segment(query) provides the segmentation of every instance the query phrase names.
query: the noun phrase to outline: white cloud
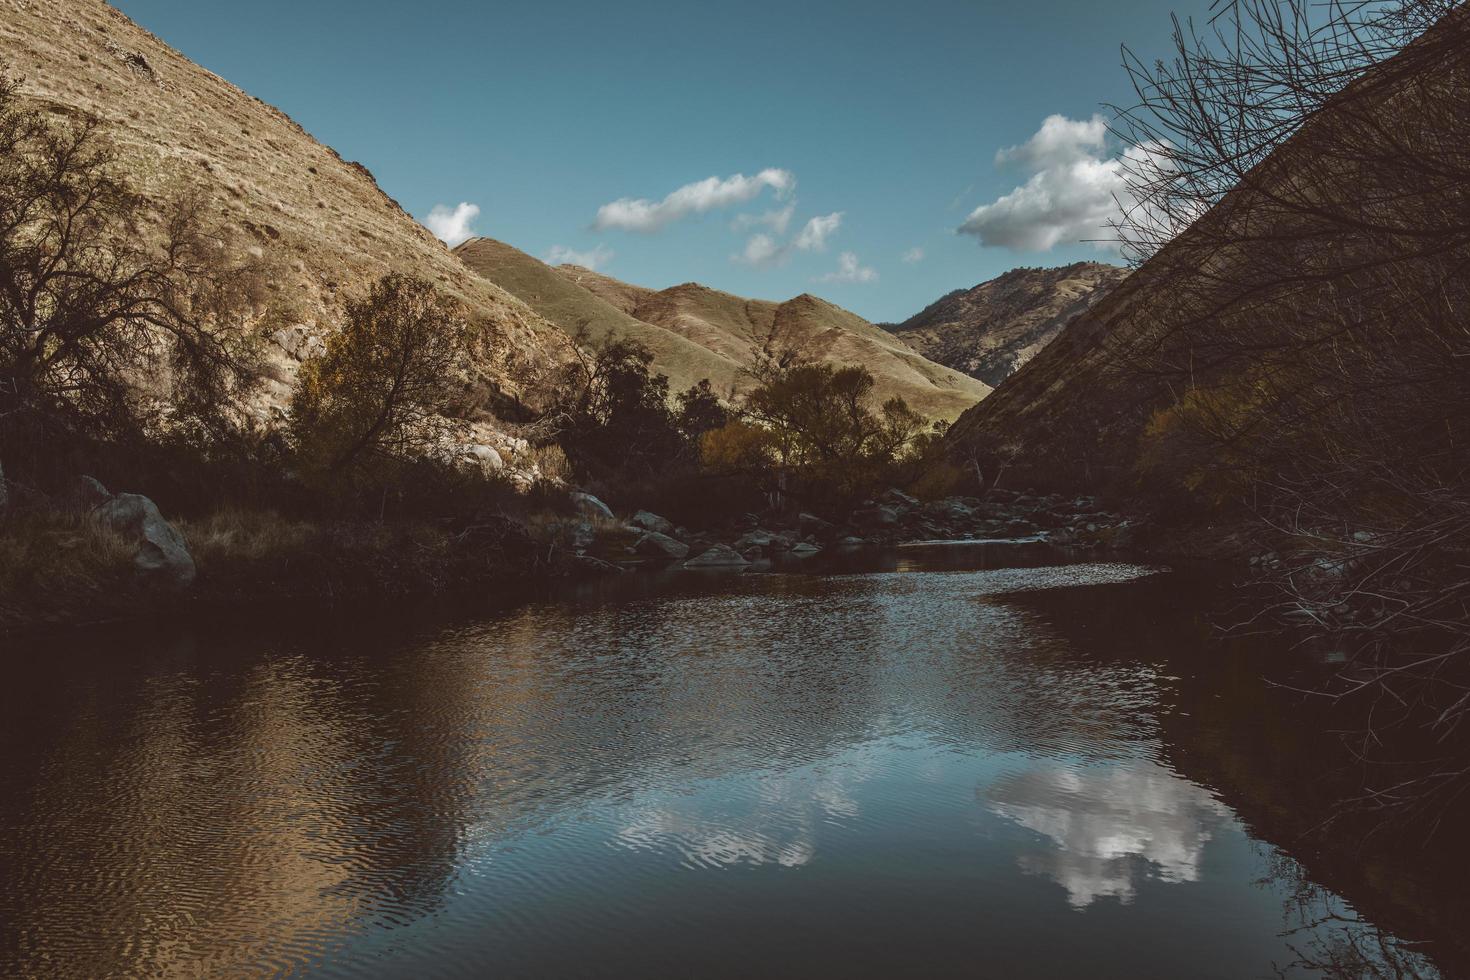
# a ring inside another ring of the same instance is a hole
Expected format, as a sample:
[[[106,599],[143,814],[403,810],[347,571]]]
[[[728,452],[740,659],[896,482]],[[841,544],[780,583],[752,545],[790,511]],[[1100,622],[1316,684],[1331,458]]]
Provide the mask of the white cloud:
[[[1087,121],[1071,120],[1059,114],[1053,114],[1044,120],[1040,129],[1023,144],[999,150],[994,158],[996,166],[1019,164],[1039,169],[1083,158],[1104,147],[1107,134],[1106,120],[1096,113]]]
[[[835,212],[830,214],[809,219],[798,233],[786,244],[780,244],[772,234],[758,233],[749,238],[742,253],[731,256],[732,261],[749,265],[769,267],[784,262],[793,250],[810,251],[825,251],[828,239],[840,228],[844,212]],[[770,212],[759,217],[743,216],[744,222],[738,219],[734,227],[748,227],[762,223],[769,225],[779,234],[789,222],[791,207],[779,212]]]
[[[758,233],[749,238],[742,253],[731,257],[733,261],[756,266],[765,266],[773,264],[786,256],[786,249],[779,246],[772,237],[763,233]]]
[[[598,244],[593,249],[582,251],[560,245],[554,245],[547,254],[545,261],[550,265],[570,264],[580,266],[594,271],[606,265],[615,255],[614,251],[603,244]]]
[[[925,249],[916,246],[907,250],[902,257],[902,261],[906,264],[916,264],[922,261],[925,257]]]
[[[1134,149],[1120,156],[1106,155],[1106,123],[1100,115],[1082,122],[1055,115],[1046,118],[1039,130],[1024,144],[1000,150],[996,155],[996,165],[1018,164],[1032,173],[1025,183],[993,201],[975,209],[957,231],[978,237],[982,245],[1021,251],[1046,251],[1061,243],[1089,241],[1103,248],[1119,248],[1118,234],[1111,224],[1127,211],[1141,205],[1132,175],[1140,166],[1168,166],[1163,154]]]
[[[784,235],[794,214],[797,202],[793,201],[785,207],[775,210],[769,210],[759,215],[743,214],[736,217],[732,223],[732,230],[738,233],[760,226],[768,227],[777,235]]]
[[[839,257],[839,268],[835,271],[822,276],[818,281],[832,283],[866,283],[876,281],[879,275],[873,268],[862,266],[857,255],[852,252],[842,252]]]
[[[480,214],[480,206],[467,202],[462,202],[452,209],[445,205],[437,204],[432,208],[424,223],[433,234],[451,247],[458,245],[474,234],[472,223]]]
[[[643,198],[622,198],[599,207],[593,226],[596,230],[618,229],[648,233],[660,231],[668,225],[685,217],[749,202],[768,188],[774,191],[778,198],[783,198],[794,189],[796,181],[792,172],[777,168],[768,168],[751,177],[738,174],[725,178],[712,177],[680,187],[657,203]]]
[[[828,238],[837,231],[842,221],[844,212],[835,212],[830,214],[811,218],[804,226],[792,243],[795,248],[806,251],[825,251]]]

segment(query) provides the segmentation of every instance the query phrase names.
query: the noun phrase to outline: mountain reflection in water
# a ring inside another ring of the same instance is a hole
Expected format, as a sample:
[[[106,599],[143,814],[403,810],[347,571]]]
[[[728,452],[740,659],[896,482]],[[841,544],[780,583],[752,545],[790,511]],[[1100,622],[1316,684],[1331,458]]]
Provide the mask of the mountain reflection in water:
[[[341,975],[843,975],[1256,976],[1295,959],[1282,917],[1306,872],[1252,834],[1212,792],[1173,770],[1164,720],[1189,679],[1176,674],[1195,633],[1092,634],[1097,599],[1145,618],[1173,579],[1137,565],[1046,565],[1055,555],[1029,550],[986,569],[991,552],[943,550],[883,557],[873,568],[785,574],[647,576],[444,626],[408,615],[286,621],[270,629],[118,630],[30,646],[15,666],[1,709],[6,752],[0,771],[0,974],[33,976],[318,973]],[[1317,892],[1323,909],[1345,921],[1313,926],[1307,939],[1332,944],[1340,933],[1380,935],[1329,889]]]

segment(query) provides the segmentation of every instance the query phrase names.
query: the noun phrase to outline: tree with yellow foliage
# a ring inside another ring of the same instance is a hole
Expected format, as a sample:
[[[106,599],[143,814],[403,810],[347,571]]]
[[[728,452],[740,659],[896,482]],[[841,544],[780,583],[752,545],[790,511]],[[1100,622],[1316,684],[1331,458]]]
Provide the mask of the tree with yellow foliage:
[[[303,366],[292,402],[291,429],[302,456],[313,467],[336,473],[372,458],[404,459],[422,455],[436,440],[457,388],[453,380],[455,362],[465,346],[467,327],[462,311],[422,279],[390,274],[374,284],[365,298],[349,303],[343,328],[328,340],[325,354]]]

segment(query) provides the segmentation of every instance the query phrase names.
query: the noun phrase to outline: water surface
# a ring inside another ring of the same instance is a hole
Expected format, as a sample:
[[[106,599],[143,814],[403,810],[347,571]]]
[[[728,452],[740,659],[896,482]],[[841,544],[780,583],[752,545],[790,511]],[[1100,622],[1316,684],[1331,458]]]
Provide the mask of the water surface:
[[[855,570],[818,566],[775,572],[650,575],[463,618],[388,613],[258,617],[266,621],[96,632],[19,649],[0,724],[0,974],[35,976],[251,975],[263,973],[356,976],[723,976],[1240,977],[1311,974],[1306,962],[1358,962],[1435,976],[1427,950],[1409,946],[1247,824],[1208,780],[1182,771],[1203,683],[1195,674],[1208,630],[1151,627],[1191,603],[1195,587],[1147,565],[1069,563],[1050,550],[934,546],[887,554]]]

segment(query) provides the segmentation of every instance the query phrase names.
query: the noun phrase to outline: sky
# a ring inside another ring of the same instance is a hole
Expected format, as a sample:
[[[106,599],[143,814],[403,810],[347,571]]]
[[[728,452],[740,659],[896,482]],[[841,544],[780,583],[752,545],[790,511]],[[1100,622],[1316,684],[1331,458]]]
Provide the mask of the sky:
[[[548,261],[573,261],[654,289],[692,280],[744,296],[778,300],[811,291],[877,322],[903,320],[944,294],[1015,268],[1117,257],[1098,245],[1119,189],[1118,147],[1106,132],[1104,103],[1129,104],[1131,92],[1119,55],[1124,42],[1148,60],[1169,54],[1170,13],[1203,19],[1210,0],[1031,0],[1001,3],[988,0],[750,0],[738,5],[645,0],[547,3],[458,0],[113,0],[115,6],[197,62],[289,114],[321,141],[369,167],[384,190],[443,238],[489,235]]]

